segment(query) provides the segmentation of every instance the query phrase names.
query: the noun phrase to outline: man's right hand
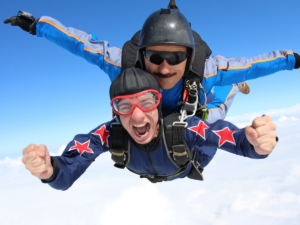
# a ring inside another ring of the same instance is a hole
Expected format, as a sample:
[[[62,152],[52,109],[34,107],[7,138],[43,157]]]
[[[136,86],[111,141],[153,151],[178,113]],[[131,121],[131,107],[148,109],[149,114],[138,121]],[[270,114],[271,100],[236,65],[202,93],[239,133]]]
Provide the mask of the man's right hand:
[[[23,156],[22,161],[25,165],[25,166],[31,173],[33,175],[39,178],[40,179],[48,179],[52,176],[53,172],[53,168],[51,164],[51,158],[49,153],[45,145],[40,145],[38,146],[34,144],[30,144],[29,146],[24,149],[23,150]]]
[[[34,35],[36,35],[36,25],[38,21],[38,19],[36,20],[31,20],[22,16],[14,16],[5,20],[4,23],[6,24],[10,23],[13,26],[18,26],[25,31],[30,33]]]

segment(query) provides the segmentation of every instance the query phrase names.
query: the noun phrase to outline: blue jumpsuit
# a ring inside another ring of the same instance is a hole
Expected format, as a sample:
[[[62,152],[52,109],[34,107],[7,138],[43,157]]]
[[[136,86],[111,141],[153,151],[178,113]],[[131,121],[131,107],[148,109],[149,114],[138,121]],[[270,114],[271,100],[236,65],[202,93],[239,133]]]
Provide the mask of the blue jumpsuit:
[[[109,151],[111,144],[111,139],[110,135],[111,129],[110,125],[112,120],[99,126],[87,134],[76,135],[73,140],[69,143],[61,156],[53,157],[54,160],[58,161],[59,167],[55,168],[56,171],[49,180],[41,180],[52,187],[59,190],[66,190],[78,179],[98,156],[103,153]],[[258,155],[246,138],[244,129],[240,129],[228,122],[223,120],[219,120],[212,125],[194,116],[187,119],[188,125],[184,133],[184,137],[189,148],[191,150],[195,147],[207,146],[224,150],[238,155],[255,159],[262,159],[267,157],[267,155]],[[131,140],[130,143],[130,161],[127,168],[134,172],[145,175],[168,175],[176,173],[180,169],[176,164],[172,163],[167,154],[165,145],[162,136],[162,129],[161,127],[158,135],[150,144],[140,145]],[[192,164],[185,171],[177,176],[169,177],[167,181],[186,177],[192,169]],[[200,165],[206,160],[207,155],[200,152],[198,158]]]

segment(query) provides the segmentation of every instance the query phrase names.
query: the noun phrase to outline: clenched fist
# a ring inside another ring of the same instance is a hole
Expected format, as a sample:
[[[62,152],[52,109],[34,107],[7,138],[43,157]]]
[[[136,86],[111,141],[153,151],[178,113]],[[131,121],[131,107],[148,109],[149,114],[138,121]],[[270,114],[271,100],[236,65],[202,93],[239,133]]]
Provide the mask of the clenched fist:
[[[262,116],[264,117],[259,117],[254,119],[251,126],[246,126],[245,131],[246,137],[248,140],[253,146],[256,152],[260,155],[266,155],[270,154],[275,147],[277,142],[276,141],[276,135],[275,131],[276,129],[276,125],[274,124],[269,116]]]
[[[51,164],[51,158],[49,153],[45,145],[40,145],[38,146],[34,144],[30,144],[29,146],[24,149],[23,150],[23,155],[22,162],[24,163],[26,168],[31,172],[31,174],[39,178],[40,179],[47,179],[51,177],[53,173],[53,168]]]

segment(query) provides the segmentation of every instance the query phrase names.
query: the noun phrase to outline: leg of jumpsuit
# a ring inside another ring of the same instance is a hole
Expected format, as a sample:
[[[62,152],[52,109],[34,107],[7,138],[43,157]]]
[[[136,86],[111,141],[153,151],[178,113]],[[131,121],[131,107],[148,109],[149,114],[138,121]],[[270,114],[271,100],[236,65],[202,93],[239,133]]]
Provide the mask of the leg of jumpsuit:
[[[235,85],[231,85],[223,87],[214,87],[214,89],[207,97],[207,104],[213,103],[215,101],[219,101],[216,98],[217,92],[221,90],[226,88],[229,90],[231,90],[227,96],[226,100],[222,103],[217,104],[222,106],[216,109],[210,110],[209,109],[208,123],[213,123],[220,119],[224,119],[234,99],[234,98],[239,91],[238,85],[234,84]],[[201,148],[199,147],[195,147],[198,152],[198,161],[201,167],[203,168],[208,165],[214,156],[217,150],[213,148],[209,147],[202,146]]]

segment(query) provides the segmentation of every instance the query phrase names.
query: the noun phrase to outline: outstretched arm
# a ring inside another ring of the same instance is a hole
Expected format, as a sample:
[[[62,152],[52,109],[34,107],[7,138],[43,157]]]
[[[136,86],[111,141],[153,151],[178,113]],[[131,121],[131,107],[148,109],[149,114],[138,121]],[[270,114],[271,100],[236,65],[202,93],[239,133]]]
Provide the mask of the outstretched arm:
[[[229,85],[265,76],[284,70],[291,70],[299,68],[299,64],[297,54],[295,54],[290,50],[277,50],[272,52],[260,55],[255,57],[249,58],[241,57],[243,58],[227,58],[220,56],[215,56],[217,57],[207,59],[205,65],[205,69],[203,83],[206,93],[209,93],[213,86],[220,86]]]
[[[118,48],[114,47],[109,47],[108,41],[99,41],[95,34],[88,34],[84,32],[71,27],[66,27],[58,21],[52,18],[47,16],[43,16],[39,19],[35,20],[30,20],[21,16],[15,16],[5,20],[4,23],[9,23],[13,26],[19,26],[25,31],[29,32],[34,35],[36,34],[39,37],[43,37],[47,39],[74,54],[83,58],[89,62],[100,67],[110,78],[112,82],[121,70],[121,66],[122,50]]]
[[[276,145],[276,132],[275,134],[276,126],[272,122],[270,116],[266,116],[262,117],[259,117],[254,120],[251,127],[249,126],[244,129],[239,129],[234,125],[227,121],[219,120],[213,124],[209,124],[195,117],[188,120],[189,127],[186,130],[186,140],[189,141],[190,147],[197,146],[207,146],[222,149],[229,152],[246,157],[259,159],[260,158],[266,158],[272,151]]]
[[[109,128],[110,123],[106,123],[96,128],[88,134],[76,135],[74,139],[69,143],[61,156],[50,157],[46,147],[43,145],[37,146],[32,144],[23,150],[23,158],[22,160],[26,167],[32,174],[41,179],[43,183],[47,183],[52,187],[59,190],[67,190],[85,171],[100,154],[109,150],[110,142],[110,126]]]

